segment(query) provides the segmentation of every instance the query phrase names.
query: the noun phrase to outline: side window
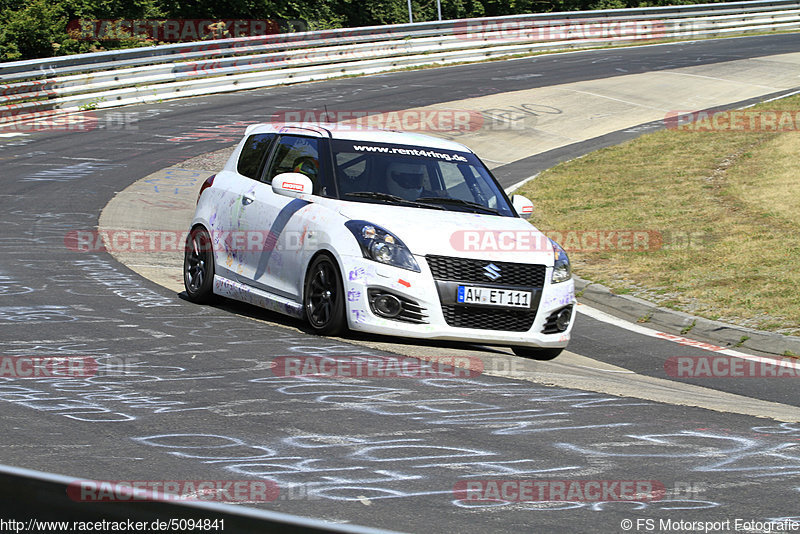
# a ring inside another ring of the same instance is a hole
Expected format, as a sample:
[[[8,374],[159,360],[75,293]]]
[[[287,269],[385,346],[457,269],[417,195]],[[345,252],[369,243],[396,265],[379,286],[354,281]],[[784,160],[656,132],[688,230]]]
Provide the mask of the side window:
[[[320,171],[319,140],[315,138],[290,136],[282,136],[278,141],[269,169],[265,177],[266,183],[271,183],[272,179],[279,174],[289,172],[298,172],[307,175],[315,185],[315,190],[318,185],[318,178]]]
[[[252,135],[246,140],[241,152],[237,165],[237,171],[244,176],[257,180],[261,176],[261,171],[273,140],[276,136],[270,132],[266,134],[256,134]]]

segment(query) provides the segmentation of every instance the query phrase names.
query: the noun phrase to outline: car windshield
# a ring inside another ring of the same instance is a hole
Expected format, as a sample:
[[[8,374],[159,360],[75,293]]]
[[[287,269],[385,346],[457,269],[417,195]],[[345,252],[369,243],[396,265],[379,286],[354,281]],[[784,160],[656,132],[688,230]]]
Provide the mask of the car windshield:
[[[336,169],[335,175],[340,198],[350,201],[425,207],[438,207],[448,210],[510,216],[515,216],[504,194],[477,156],[471,153],[415,146],[340,140],[334,140],[332,144]]]

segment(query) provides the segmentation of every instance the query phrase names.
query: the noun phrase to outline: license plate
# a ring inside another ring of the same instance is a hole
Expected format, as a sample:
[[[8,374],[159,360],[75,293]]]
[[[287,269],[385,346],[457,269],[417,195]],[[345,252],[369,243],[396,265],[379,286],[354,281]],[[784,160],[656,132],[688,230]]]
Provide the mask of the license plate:
[[[477,304],[491,306],[526,308],[530,308],[531,300],[531,292],[527,291],[523,291],[493,288],[469,286],[458,286],[457,302],[467,304]]]

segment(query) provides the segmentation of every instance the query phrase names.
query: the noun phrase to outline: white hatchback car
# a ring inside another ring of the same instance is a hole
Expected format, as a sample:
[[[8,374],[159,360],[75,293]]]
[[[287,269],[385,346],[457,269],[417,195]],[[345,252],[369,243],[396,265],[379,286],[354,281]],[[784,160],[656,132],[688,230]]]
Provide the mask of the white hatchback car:
[[[509,198],[475,154],[462,144],[418,134],[369,129],[344,129],[335,125],[251,125],[222,171],[208,179],[201,188],[184,259],[184,282],[189,300],[205,303],[220,295],[307,320],[318,335],[334,335],[348,329],[379,334],[510,346],[516,354],[539,359],[554,359],[567,345],[574,320],[575,296],[569,261],[564,250],[520,217],[530,217],[532,202],[519,195]]]

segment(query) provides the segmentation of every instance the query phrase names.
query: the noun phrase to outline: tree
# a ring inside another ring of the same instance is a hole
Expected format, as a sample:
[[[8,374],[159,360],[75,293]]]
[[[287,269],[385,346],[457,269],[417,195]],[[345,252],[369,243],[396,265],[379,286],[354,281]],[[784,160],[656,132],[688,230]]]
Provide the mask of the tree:
[[[66,14],[59,4],[54,4],[45,0],[31,0],[23,8],[16,10],[7,7],[0,14],[0,60],[7,61],[56,55],[60,46],[60,42],[67,38],[65,29],[67,21]]]

